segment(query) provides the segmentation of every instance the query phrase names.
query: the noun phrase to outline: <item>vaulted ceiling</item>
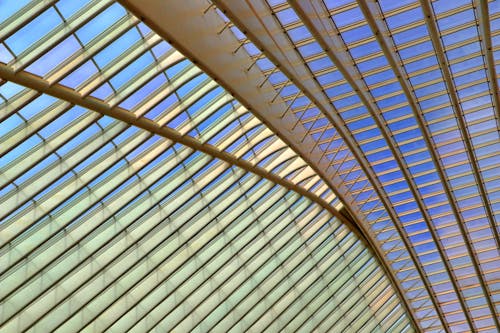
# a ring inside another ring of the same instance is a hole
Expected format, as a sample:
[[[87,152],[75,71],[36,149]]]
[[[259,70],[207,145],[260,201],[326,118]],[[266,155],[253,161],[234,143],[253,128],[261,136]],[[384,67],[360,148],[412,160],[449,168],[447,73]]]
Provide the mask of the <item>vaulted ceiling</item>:
[[[185,0],[98,0],[21,1],[0,3],[0,332],[35,331],[212,331],[485,332],[500,332],[500,109],[497,67],[500,62],[500,4],[496,1],[464,0],[294,0]]]

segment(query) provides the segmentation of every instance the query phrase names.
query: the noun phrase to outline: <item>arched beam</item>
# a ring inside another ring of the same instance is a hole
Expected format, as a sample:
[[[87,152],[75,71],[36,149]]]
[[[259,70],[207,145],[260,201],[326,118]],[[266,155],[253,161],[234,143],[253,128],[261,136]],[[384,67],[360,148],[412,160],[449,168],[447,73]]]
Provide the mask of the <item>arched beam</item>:
[[[133,1],[119,1],[140,18],[161,36],[189,58],[234,96],[269,128],[275,133],[308,163],[338,196],[346,202],[354,201],[352,196],[346,191],[341,179],[330,166],[330,162],[304,127],[293,114],[287,112],[288,106],[276,93],[264,74],[254,65],[255,61],[243,50],[238,51],[241,46],[239,42],[229,29],[225,29],[225,24],[215,11],[211,10],[207,11],[199,1],[185,1],[181,3],[174,1],[167,3],[153,0],[147,1]],[[189,16],[189,20],[182,19]]]
[[[285,112],[288,106],[276,94],[260,70],[251,65],[254,61],[242,50],[239,42],[216,12],[203,7],[199,2],[191,1],[167,3],[154,0],[144,1],[124,0],[120,2],[139,17],[154,30],[187,56],[229,91],[244,105],[248,108],[308,163],[330,187],[343,202],[354,203],[347,208],[366,235],[370,234],[368,227],[361,222],[365,219],[339,177],[331,173],[328,162],[310,135],[291,113]],[[374,187],[393,221],[397,221],[397,214],[387,198],[374,173],[351,134],[346,128],[344,123],[320,86],[303,63],[286,57],[279,53],[270,53],[267,47],[254,38],[250,37],[278,67],[323,113],[336,128],[367,174],[376,182]],[[226,5],[241,6],[241,2],[216,1],[217,5],[224,10],[229,17],[235,19]],[[417,256],[407,239],[401,238],[405,242],[415,262]],[[250,27],[243,29],[249,36],[257,32]],[[405,299],[401,298],[409,314],[409,305]],[[401,297],[403,295],[402,286],[396,285]],[[371,236],[373,244],[376,244],[375,236]],[[190,19],[180,21],[184,16]],[[390,267],[387,261],[385,266]],[[414,326],[416,321],[412,318]],[[394,282],[398,283],[394,276]]]
[[[500,248],[500,236],[495,221],[494,213],[490,204],[486,190],[475,154],[471,138],[468,131],[466,121],[450,68],[450,65],[446,55],[444,46],[441,39],[439,29],[432,5],[429,0],[420,0],[421,7],[424,13],[425,22],[434,48],[439,62],[443,77],[457,121],[459,130],[463,139],[467,156],[472,169],[472,173],[476,182],[488,219],[493,236],[498,248]],[[465,244],[472,259],[472,265],[478,277],[481,288],[484,294],[495,325],[498,331],[500,331],[500,320],[496,311],[495,305],[492,300],[490,289],[483,276],[479,260],[472,245],[473,241],[471,237],[463,225],[459,227],[464,228]]]
[[[71,103],[124,122],[128,124],[189,147],[193,149],[214,157],[271,181],[299,194],[315,202],[335,216],[340,219],[345,219],[343,215],[336,209],[323,199],[287,179],[282,178],[267,170],[219,149],[212,145],[201,142],[195,138],[188,135],[184,135],[172,128],[160,125],[154,121],[144,117],[138,117],[133,113],[120,107],[111,107],[103,101],[92,97],[83,97],[77,92],[71,89],[58,84],[51,85],[46,81],[39,77],[23,71],[15,73],[11,68],[4,64],[0,63],[0,77],[6,80],[23,86],[41,93],[46,94]],[[366,238],[357,226],[349,221],[343,221],[361,238]]]
[[[226,162],[231,165],[235,166],[257,175],[297,193],[316,203],[343,222],[371,249],[375,248],[370,239],[357,225],[325,200],[302,187],[265,169],[219,149],[212,145],[201,142],[195,138],[187,135],[183,135],[176,130],[165,126],[161,126],[157,123],[144,117],[138,117],[133,113],[126,110],[120,107],[111,107],[104,102],[93,97],[83,97],[77,92],[71,89],[58,84],[51,84],[45,80],[32,74],[22,71],[17,73],[6,65],[0,62],[0,78],[12,82],[41,93],[46,94],[104,115],[108,116],[162,137],[181,144]],[[380,254],[375,251],[374,254],[380,259]]]
[[[466,311],[467,307],[459,285],[450,263],[447,259],[436,229],[433,225],[431,217],[419,192],[417,185],[401,152],[382,115],[380,110],[373,97],[359,70],[354,64],[339,31],[331,19],[325,6],[321,1],[315,0],[307,1],[299,0],[290,4],[301,18],[304,23],[332,61],[359,97],[373,118],[387,143],[400,169],[416,203],[431,234],[432,239],[439,251],[440,256],[455,292],[463,309],[470,329],[474,327],[470,313]],[[443,327],[447,327],[447,322],[438,300],[430,285],[426,285]],[[366,17],[366,3],[361,4],[357,2]],[[426,282],[425,275],[421,275],[422,279]],[[377,38],[378,32],[374,30],[374,34]],[[419,261],[418,265],[422,266]]]
[[[247,161],[238,158],[211,145],[203,143],[192,137],[180,133],[174,129],[159,125],[155,122],[143,117],[138,117],[133,113],[117,106],[113,107],[98,99],[89,96],[85,97],[72,89],[63,86],[59,84],[53,84],[35,75],[22,71],[17,72],[6,64],[0,63],[0,78],[23,86],[38,92],[49,95],[96,112],[116,119],[149,132],[163,137],[224,161],[230,164],[269,180],[301,195],[318,204],[342,222],[364,242],[377,259],[393,286],[397,286],[394,276],[378,247],[374,244],[373,239],[348,218],[325,200],[297,185]],[[394,289],[401,299],[401,290],[396,287]]]
[[[422,133],[436,170],[443,185],[445,194],[452,209],[453,215],[455,219],[463,237],[468,240],[467,231],[465,228],[465,223],[457,204],[457,200],[452,190],[451,185],[446,175],[443,163],[439,156],[436,148],[432,139],[432,135],[423,116],[423,112],[418,102],[400,57],[394,50],[397,49],[391,37],[386,21],[382,19],[383,15],[377,2],[373,0],[367,1],[363,1],[357,0],[358,4],[375,36],[382,50],[401,86],[416,119]],[[469,253],[474,260],[474,252]],[[493,94],[498,97],[497,93]],[[479,280],[482,277],[478,276]]]
[[[497,74],[495,62],[493,55],[493,50],[491,34],[490,18],[488,1],[484,0],[473,0],[473,6],[476,13],[476,16],[479,22],[478,28],[480,33],[480,41],[486,66],[486,70],[488,81],[491,86],[490,90],[496,113],[495,114],[498,129],[500,132],[500,104],[499,87],[497,79]]]

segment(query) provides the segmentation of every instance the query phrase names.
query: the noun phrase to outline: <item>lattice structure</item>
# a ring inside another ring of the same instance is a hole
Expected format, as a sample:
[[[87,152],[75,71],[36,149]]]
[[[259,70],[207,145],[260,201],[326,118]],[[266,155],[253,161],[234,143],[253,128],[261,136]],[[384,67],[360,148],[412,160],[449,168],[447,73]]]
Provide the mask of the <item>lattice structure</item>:
[[[0,332],[48,331],[195,331],[500,332],[500,108],[497,67],[500,62],[500,3],[486,0],[291,0],[183,0],[85,0],[35,1],[0,1]]]

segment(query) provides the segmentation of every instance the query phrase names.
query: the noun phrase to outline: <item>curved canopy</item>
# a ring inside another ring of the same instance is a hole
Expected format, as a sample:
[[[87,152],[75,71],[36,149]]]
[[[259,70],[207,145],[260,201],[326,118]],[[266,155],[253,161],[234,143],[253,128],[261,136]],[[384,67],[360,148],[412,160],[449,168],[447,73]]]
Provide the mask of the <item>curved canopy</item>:
[[[0,2],[0,331],[223,331],[470,332],[500,332],[500,107],[496,67],[500,60],[500,4],[496,1],[364,0],[352,1],[206,0],[40,1]]]

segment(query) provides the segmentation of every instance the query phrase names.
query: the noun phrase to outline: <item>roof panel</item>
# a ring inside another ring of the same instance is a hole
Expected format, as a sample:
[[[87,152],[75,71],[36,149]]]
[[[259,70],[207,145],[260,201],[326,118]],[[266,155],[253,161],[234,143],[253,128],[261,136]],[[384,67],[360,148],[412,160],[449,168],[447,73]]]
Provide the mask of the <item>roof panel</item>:
[[[183,5],[147,0],[138,7],[134,1],[20,1],[0,12],[0,212],[2,267],[2,304],[17,304],[2,312],[0,330],[42,329],[141,330],[299,330],[492,332],[499,329],[500,287],[498,283],[500,216],[498,173],[499,124],[497,3],[466,0],[451,5],[445,1],[281,1],[247,0],[240,3],[186,1]],[[155,17],[167,7],[162,21]]]

